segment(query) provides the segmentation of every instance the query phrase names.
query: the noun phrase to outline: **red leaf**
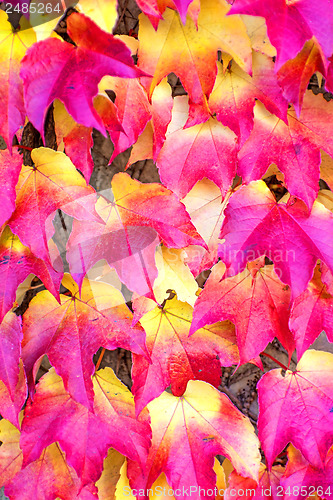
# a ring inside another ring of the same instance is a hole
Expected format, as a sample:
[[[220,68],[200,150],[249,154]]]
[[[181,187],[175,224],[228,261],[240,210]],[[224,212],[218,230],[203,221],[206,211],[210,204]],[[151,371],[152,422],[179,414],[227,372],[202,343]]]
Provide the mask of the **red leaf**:
[[[197,381],[189,381],[184,395],[179,398],[165,392],[161,396],[150,403],[148,407],[151,418],[152,432],[152,443],[145,468],[142,472],[137,465],[130,461],[128,465],[128,475],[131,487],[145,490],[150,487],[163,471],[172,490],[179,488],[188,492],[192,486],[191,498],[198,500],[203,496],[199,494],[199,487],[205,490],[214,489],[216,481],[216,476],[213,470],[214,456],[220,454],[229,457],[237,471],[247,477],[257,480],[260,458],[258,447],[258,441],[250,422],[230,401],[227,396],[205,382]]]
[[[283,97],[281,89],[278,84],[272,60],[266,55],[253,51],[252,60],[252,78],[232,60],[228,65],[218,63],[218,74],[216,79],[214,88],[209,98],[208,102],[211,112],[216,113],[217,119],[230,128],[239,138],[240,146],[244,143],[250,134],[253,127],[253,108],[255,103],[255,99],[259,99],[271,113],[275,114],[283,121],[287,122],[287,115],[288,103]]]
[[[329,341],[333,343],[333,298],[327,289],[326,285],[321,280],[321,272],[318,264],[315,269],[313,278],[308,285],[307,289],[300,295],[294,301],[290,316],[290,329],[293,331],[296,345],[298,360],[310,346],[320,334],[322,330],[325,330]]]
[[[112,180],[112,186],[115,202],[109,202],[103,198],[99,199],[96,206],[97,211],[106,223],[105,225],[97,223],[80,223],[75,221],[68,245],[67,259],[70,265],[71,272],[79,284],[88,270],[99,260],[106,259],[109,265],[115,268],[121,280],[132,290],[142,295],[149,293],[153,298],[152,285],[157,275],[154,258],[154,250],[158,242],[155,230],[168,246],[181,248],[191,243],[206,246],[192,224],[184,206],[171,191],[156,183],[144,184],[130,178],[126,173],[117,173]]]
[[[280,481],[284,491],[293,491],[293,498],[297,500],[300,498],[304,498],[304,492],[312,496],[315,492],[323,498],[331,498],[333,494],[332,488],[333,482],[333,452],[332,448],[328,451],[324,469],[318,469],[314,467],[302,456],[301,452],[291,445],[290,444],[287,451],[288,455],[288,461],[284,476]]]
[[[95,211],[94,205],[96,198],[91,195],[95,193],[93,188],[87,184],[66,155],[60,152],[56,152],[51,149],[42,147],[32,151],[31,156],[35,166],[23,166],[17,187],[16,209],[7,223],[13,232],[17,234],[24,245],[28,246],[34,255],[51,264],[48,247],[46,224],[51,222],[55,209],[60,209],[69,215],[79,219],[92,220],[100,220]]]
[[[271,471],[267,469],[265,465],[261,463],[259,473],[259,481],[257,485],[251,478],[244,478],[234,471],[232,471],[228,478],[228,482],[229,486],[225,492],[224,499],[227,500],[241,500],[241,498],[250,499],[252,498],[256,500],[278,500],[281,494],[281,488],[277,489],[280,484],[280,480],[284,472],[284,468],[280,466],[273,466]]]
[[[315,96],[309,90],[305,96],[301,115],[298,120],[293,110],[288,110],[288,126],[277,117],[270,114],[258,102],[255,108],[255,118],[254,127],[249,138],[245,143],[239,153],[239,162],[238,173],[246,183],[259,179],[263,176],[271,163],[275,163],[281,172],[285,173],[285,182],[288,189],[293,195],[302,199],[310,209],[318,193],[318,185],[320,173],[320,147],[333,157],[333,146],[332,135],[327,132],[330,128],[328,124],[333,120],[333,103],[328,103],[319,95]]]
[[[9,227],[5,227],[0,238],[0,278],[1,282],[0,293],[0,322],[7,312],[12,308],[17,288],[31,273],[38,276],[52,295],[58,299],[60,286],[62,278],[62,274],[56,272],[48,262],[38,258],[26,247],[22,245],[18,237],[12,234]]]
[[[259,410],[258,426],[259,438],[267,460],[270,469],[275,458],[289,442],[298,448],[312,465],[319,468],[324,467],[326,455],[333,442],[333,395],[332,391],[333,369],[333,354],[308,349],[298,364],[295,372],[288,371],[283,375],[280,369],[274,369],[264,375],[258,383]]]
[[[291,286],[294,297],[300,294],[306,287],[311,278],[317,259],[322,259],[333,272],[332,240],[331,236],[333,229],[333,214],[320,203],[315,201],[310,215],[302,202],[290,199],[288,203],[276,203],[273,195],[263,181],[257,181],[242,187],[231,197],[225,212],[225,218],[220,237],[226,240],[219,248],[219,255],[227,267],[227,276],[233,276],[243,271],[247,262],[266,254],[274,263],[274,268],[281,281]]]
[[[0,414],[18,428],[19,426],[18,416],[27,396],[27,390],[25,376],[20,358],[21,353],[22,327],[22,319],[12,312],[8,312],[0,326]]]
[[[333,36],[333,12],[330,0],[323,0],[319,3],[315,5],[315,16],[314,13],[314,5],[312,0],[255,0],[236,0],[228,14],[246,14],[265,17],[267,25],[267,30],[270,41],[277,48],[277,57],[276,64],[278,70],[288,60],[294,58],[301,49],[306,41],[315,36],[319,43],[326,57],[332,56]]]
[[[213,181],[220,189],[223,197],[228,190],[236,173],[237,153],[238,148],[235,134],[229,128],[222,125],[214,118],[210,118],[206,123],[197,125],[189,128],[178,130],[168,135],[157,159],[157,164],[162,183],[172,190],[182,199],[200,179],[207,178]]]
[[[288,350],[290,359],[295,347],[288,326],[290,302],[290,291],[288,286],[283,285],[274,271],[272,266],[264,266],[264,259],[247,264],[247,269],[236,276],[224,279],[225,265],[221,262],[215,265],[206,283],[195,304],[190,334],[208,324],[212,324],[218,321],[230,320],[236,325],[237,344],[240,355],[239,363],[243,364],[257,357],[276,336]]]
[[[77,46],[52,38],[39,42],[29,49],[21,64],[21,76],[23,80],[25,101],[28,115],[30,120],[43,136],[43,126],[48,106],[58,97],[65,105],[67,110],[77,122],[88,127],[94,127],[105,135],[105,129],[101,119],[96,112],[91,101],[98,91],[98,84],[102,77],[107,74],[127,78],[134,78],[146,74],[135,67],[129,50],[123,42],[100,29],[96,24],[83,14],[73,13],[66,20],[68,34]]]
[[[33,404],[29,399],[25,412],[20,442],[24,457],[23,467],[38,459],[44,449],[52,443],[58,441],[61,447],[65,451],[67,463],[73,467],[81,480],[83,486],[96,481],[102,473],[103,460],[106,456],[109,447],[120,448],[128,457],[137,460],[148,453],[150,428],[145,414],[140,422],[135,419],[134,410],[134,405],[130,392],[112,373],[112,369],[108,368],[96,375],[95,384],[96,403],[94,407],[94,413],[72,399],[69,394],[65,391],[62,380],[52,369],[40,379]],[[100,382],[106,384],[106,388],[100,386]],[[121,432],[113,430],[121,428]]]
[[[144,330],[138,325],[131,327],[132,314],[126,305],[122,294],[110,285],[100,282],[94,282],[84,281],[80,297],[78,288],[69,275],[65,275],[63,283],[71,292],[73,296],[61,295],[60,305],[48,291],[41,291],[30,303],[29,307],[23,318],[23,328],[24,336],[22,344],[22,356],[27,374],[30,392],[34,389],[34,380],[37,362],[44,354],[48,355],[50,361],[64,380],[65,387],[76,400],[90,408],[93,400],[93,391],[91,377],[94,372],[93,355],[101,345],[108,349],[114,349],[120,347],[146,355],[145,338]]]
[[[163,308],[157,307],[139,320],[146,332],[146,338],[147,348],[151,358],[151,364],[142,356],[134,354],[132,372],[133,384],[132,391],[135,397],[136,411],[138,415],[148,403],[158,396],[171,384],[171,390],[175,396],[181,396],[185,391],[188,380],[204,380],[218,388],[221,380],[221,367],[237,364],[239,360],[237,348],[235,344],[234,327],[228,322],[201,329],[189,338],[189,330],[192,318],[192,307],[185,303],[174,299],[168,300]]]
[[[16,194],[15,187],[18,181],[23,161],[22,156],[16,151],[10,154],[8,149],[6,150],[0,150],[0,183],[1,187],[0,196],[0,204],[1,208],[0,221],[0,227],[9,219],[15,208],[15,204]]]

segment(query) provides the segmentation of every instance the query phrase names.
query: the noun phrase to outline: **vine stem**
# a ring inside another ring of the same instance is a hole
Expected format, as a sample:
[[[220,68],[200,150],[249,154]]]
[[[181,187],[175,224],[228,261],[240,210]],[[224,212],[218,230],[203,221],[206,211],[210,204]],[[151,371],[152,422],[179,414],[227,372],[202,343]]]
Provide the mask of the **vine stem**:
[[[105,348],[102,348],[102,350],[99,357],[95,367],[95,372],[97,372],[97,370],[98,370],[104,355],[106,350]]]
[[[32,150],[32,148],[30,147],[18,144],[19,145],[14,145],[11,147],[17,147],[17,148],[26,150],[31,152]]]
[[[288,370],[288,369],[284,364],[280,362],[275,358],[269,354],[265,352],[261,352],[260,354],[269,358],[273,361],[277,363],[282,369],[287,370]]]

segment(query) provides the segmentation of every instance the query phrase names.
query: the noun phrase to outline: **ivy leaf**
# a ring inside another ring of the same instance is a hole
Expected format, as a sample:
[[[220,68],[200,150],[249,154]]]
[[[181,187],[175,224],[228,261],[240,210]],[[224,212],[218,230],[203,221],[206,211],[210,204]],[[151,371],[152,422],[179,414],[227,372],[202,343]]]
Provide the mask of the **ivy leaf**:
[[[72,296],[62,295],[60,305],[48,291],[41,291],[30,303],[29,307],[23,318],[23,328],[24,336],[22,344],[22,355],[27,375],[30,392],[32,393],[38,360],[46,353],[51,363],[63,378],[65,387],[75,400],[91,409],[93,400],[93,388],[91,378],[94,372],[92,357],[97,351],[100,346],[110,349],[120,347],[146,355],[145,338],[144,332],[140,326],[131,326],[132,316],[121,293],[113,287],[104,283],[84,280],[80,294],[76,284],[69,275],[65,275],[63,282],[64,286],[71,291]]]
[[[326,457],[324,469],[319,469],[314,467],[305,459],[300,451],[290,444],[287,451],[288,457],[288,461],[284,475],[281,479],[281,485],[285,491],[295,485],[299,485],[299,492],[297,495],[297,489],[293,495],[296,500],[300,499],[302,489],[310,493],[314,489],[321,488],[323,492],[322,497],[326,498],[330,498],[332,494],[331,490],[333,478],[333,451],[330,447]]]
[[[25,116],[25,109],[23,97],[23,87],[22,82],[19,76],[20,62],[26,51],[36,40],[36,35],[24,18],[20,20],[21,31],[14,31],[8,19],[7,13],[2,10],[0,12],[0,41],[1,49],[0,60],[1,64],[0,81],[0,95],[1,109],[0,134],[7,143],[7,147],[11,150],[13,138],[19,127],[24,126]]]
[[[0,325],[0,357],[1,361],[0,366],[0,408],[1,416],[9,421],[18,428],[19,426],[19,413],[27,397],[27,388],[25,375],[22,362],[20,358],[21,354],[22,326],[22,319],[12,312],[8,312]]]
[[[283,283],[288,284],[292,290],[293,297],[298,296],[306,287],[312,276],[313,271],[318,258],[322,259],[333,272],[332,241],[331,236],[333,229],[333,214],[320,203],[315,201],[310,214],[303,202],[291,198],[287,204],[282,202],[276,203],[274,196],[263,181],[256,181],[244,186],[233,194],[225,211],[225,218],[221,231],[220,238],[224,238],[225,242],[219,246],[219,255],[227,268],[227,276],[233,276],[243,271],[247,262],[264,255],[273,261],[275,271]]]
[[[230,128],[239,138],[240,146],[244,143],[250,134],[253,127],[253,108],[255,103],[255,99],[259,99],[271,113],[275,113],[282,121],[287,122],[287,114],[288,104],[282,95],[282,91],[278,84],[273,62],[268,56],[253,51],[252,56],[252,78],[232,60],[229,65],[218,63],[218,72],[214,87],[209,99],[209,106],[212,113],[216,113],[217,119]]]
[[[298,359],[300,359],[303,354],[310,346],[320,334],[322,330],[325,330],[329,341],[333,343],[333,297],[327,288],[326,284],[321,281],[321,271],[319,265],[317,265],[314,272],[314,275],[306,290],[296,298],[293,304],[290,316],[290,328],[294,334],[295,341]]]
[[[137,414],[151,401],[158,396],[171,384],[171,389],[174,395],[179,396],[184,394],[188,380],[203,380],[218,388],[221,380],[221,367],[237,364],[239,360],[238,351],[235,341],[234,327],[228,322],[199,329],[193,336],[189,337],[189,331],[191,323],[193,310],[191,306],[174,298],[168,300],[163,308],[157,307],[142,317],[140,322],[146,332],[146,342],[148,351],[151,358],[151,364],[140,355],[133,355],[133,369],[132,373],[133,383],[132,391],[134,395]]]
[[[277,74],[278,81],[283,90],[283,94],[287,101],[293,104],[298,117],[300,116],[304,95],[307,89],[309,81],[312,75],[318,71],[326,77],[326,71],[325,58],[315,38],[313,38],[305,43],[303,49],[299,52],[295,58],[288,61],[281,67]]]
[[[128,474],[132,488],[143,489],[150,488],[159,475],[164,472],[168,483],[174,490],[179,487],[187,489],[194,488],[214,489],[216,482],[216,476],[213,468],[215,455],[221,454],[229,458],[238,472],[257,481],[260,461],[260,456],[258,448],[258,441],[250,421],[234,407],[227,396],[205,382],[197,381],[189,381],[186,392],[180,398],[164,392],[161,396],[150,403],[148,407],[151,418],[152,434],[152,444],[150,449],[145,469],[142,473],[136,464],[130,461],[128,465]]]
[[[8,222],[12,232],[18,235],[22,243],[30,248],[32,253],[37,257],[51,264],[47,242],[46,225],[51,215],[56,209],[60,209],[69,215],[79,219],[90,220],[100,220],[95,211],[94,205],[96,198],[92,196],[95,192],[93,188],[87,184],[70,160],[64,153],[54,151],[48,148],[41,147],[32,151],[31,156],[34,166],[23,166],[16,189],[17,193],[15,210]]]
[[[219,189],[214,183],[205,178],[197,183],[182,201],[191,217],[192,222],[207,244],[208,250],[201,247],[192,245],[186,248],[186,263],[195,277],[203,271],[212,267],[218,261],[218,250],[219,236],[224,217],[224,210],[231,193],[229,190],[224,200]]]
[[[320,148],[333,156],[333,145],[332,138],[328,133],[327,125],[332,120],[333,112],[333,103],[327,103],[320,95],[316,96],[309,90],[305,95],[301,114],[299,120],[292,109],[288,111],[288,125],[266,111],[260,103],[256,104],[254,127],[248,139],[243,146],[239,153],[239,160],[238,173],[246,183],[261,178],[265,173],[271,163],[275,163],[281,172],[285,174],[285,183],[290,192],[304,201],[310,210],[318,192],[318,186],[320,171]]]
[[[177,13],[170,9],[165,10],[164,19],[160,21],[156,32],[148,19],[143,14],[140,18],[138,63],[140,68],[153,76],[149,93],[150,97],[155,87],[166,76],[173,71],[179,77],[192,102],[199,104],[207,109],[207,99],[213,88],[216,75],[216,55],[218,50],[223,50],[231,55],[241,67],[251,73],[251,52],[250,43],[244,24],[238,16],[231,18],[225,16],[230,8],[225,0],[202,0],[200,12],[197,25],[190,19],[183,25]]]
[[[7,225],[3,230],[0,237],[0,278],[1,282],[0,293],[0,322],[4,318],[5,314],[11,309],[15,300],[15,296],[18,285],[24,281],[31,273],[37,276],[41,280],[52,295],[58,300],[59,298],[59,291],[62,278],[62,274],[56,272],[48,262],[38,258],[26,247],[22,244],[17,236],[12,233]]]
[[[65,390],[62,380],[52,368],[39,382],[33,404],[29,399],[22,424],[20,443],[23,452],[23,468],[39,458],[43,450],[57,440],[66,454],[66,460],[75,470],[81,480],[82,487],[96,481],[101,475],[104,459],[110,446],[121,449],[128,457],[138,459],[148,452],[150,430],[146,414],[139,422],[134,417],[134,404],[130,392],[112,373],[111,369],[107,368],[101,375],[97,374],[95,382],[96,400],[93,413],[79,403],[75,402]],[[121,429],[121,433],[113,431],[113,426]],[[107,414],[109,418],[105,421]],[[124,432],[125,427],[128,433]]]
[[[15,189],[23,163],[22,156],[16,151],[11,154],[8,149],[6,150],[0,150],[0,181],[1,185],[0,198],[1,209],[0,222],[0,227],[10,218],[15,208],[16,193]],[[1,10],[0,15],[1,17]]]
[[[208,324],[212,324],[218,321],[228,320],[233,322],[236,326],[237,344],[240,356],[239,363],[243,364],[257,357],[276,336],[288,350],[290,359],[295,347],[288,327],[290,300],[290,289],[281,282],[271,266],[264,266],[264,259],[262,258],[247,264],[247,269],[235,276],[224,279],[225,267],[224,263],[220,262],[214,266],[203,290],[196,301],[194,308],[193,321],[191,325],[190,334]]]
[[[238,149],[236,136],[229,128],[222,125],[215,118],[210,118],[207,122],[189,128],[178,130],[168,135],[157,159],[157,164],[162,183],[182,198],[189,192],[198,181],[207,178],[213,181],[220,189],[223,196],[226,194],[236,174],[237,154]]]
[[[157,274],[154,258],[157,242],[156,231],[167,247],[182,248],[191,243],[205,246],[204,242],[193,226],[184,206],[173,193],[158,183],[144,184],[131,178],[126,173],[118,173],[113,178],[111,183],[115,201],[108,202],[104,197],[99,199],[96,206],[96,210],[106,224],[74,222],[72,232],[68,242],[67,259],[70,265],[71,273],[80,285],[85,274],[98,260],[106,259],[109,265],[115,268],[121,280],[132,290],[142,295],[148,294],[153,298],[152,286]]]
[[[235,0],[235,1],[229,14],[245,14],[264,17],[267,24],[267,30],[270,41],[277,48],[277,55],[276,64],[278,70],[288,60],[294,58],[301,50],[305,42],[314,36],[316,37],[326,57],[332,56],[333,36],[333,14],[330,0],[322,0],[319,5],[316,5],[316,15],[313,17],[313,4],[312,0],[289,1],[281,0],[245,0]]]
[[[325,464],[326,455],[332,444],[333,434],[333,417],[332,370],[333,354],[321,351],[308,350],[303,355],[294,372],[287,370],[283,376],[280,369],[274,369],[264,375],[258,383],[258,394],[260,411],[258,421],[259,438],[267,460],[270,469],[275,458],[282,450],[290,442],[300,450],[304,456],[314,467],[323,468]]]
[[[225,500],[239,500],[244,497],[244,492],[246,492],[246,498],[254,498],[257,500],[275,500],[279,495],[281,488],[278,489],[280,482],[285,470],[282,466],[278,465],[272,467],[272,470],[268,470],[265,465],[261,462],[259,472],[259,478],[258,485],[252,478],[245,478],[238,474],[233,470],[228,478],[228,482],[229,486],[226,490],[224,496]]]
[[[66,20],[68,33],[76,46],[56,38],[50,38],[33,45],[22,60],[20,73],[24,86],[24,96],[28,117],[37,130],[44,136],[43,125],[49,105],[57,98],[63,102],[67,110],[78,123],[86,126],[95,128],[105,135],[105,129],[101,119],[93,107],[92,99],[98,92],[98,83],[104,75],[121,76],[127,78],[134,78],[146,74],[134,66],[130,51],[122,41],[103,31],[91,20],[83,14],[73,13]]]

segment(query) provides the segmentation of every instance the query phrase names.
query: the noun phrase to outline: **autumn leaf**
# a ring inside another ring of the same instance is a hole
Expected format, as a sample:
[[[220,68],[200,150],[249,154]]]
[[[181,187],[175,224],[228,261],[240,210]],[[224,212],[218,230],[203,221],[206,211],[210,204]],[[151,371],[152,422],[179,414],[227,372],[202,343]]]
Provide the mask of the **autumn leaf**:
[[[116,97],[114,104],[116,109],[117,117],[121,125],[122,130],[112,127],[102,119],[106,129],[109,132],[111,140],[114,146],[114,150],[109,163],[111,164],[114,158],[119,154],[123,152],[135,143],[139,136],[143,131],[147,123],[151,118],[151,113],[150,106],[146,92],[140,83],[139,79],[135,78],[124,80],[123,78],[109,77],[102,81],[103,89],[114,90]]]
[[[333,270],[332,249],[333,214],[320,203],[315,202],[309,215],[303,202],[290,198],[288,203],[276,203],[273,195],[263,181],[256,181],[244,186],[233,194],[225,211],[225,218],[221,231],[220,238],[226,239],[219,247],[219,256],[226,265],[227,269],[227,276],[233,276],[243,271],[248,261],[254,260],[260,256],[265,255],[274,262],[274,270],[283,283],[287,284],[291,287],[293,297],[298,296],[306,287],[312,276],[313,270],[318,258],[322,259],[332,271]]]
[[[277,71],[288,60],[294,58],[301,49],[306,41],[315,36],[319,43],[326,57],[330,57],[332,53],[333,39],[332,35],[333,19],[333,13],[330,0],[322,0],[316,7],[316,16],[312,15],[314,6],[311,0],[292,1],[278,0],[258,0],[254,2],[251,0],[235,0],[229,14],[245,14],[264,17],[267,24],[267,30],[270,41],[277,48],[277,60],[276,58]]]
[[[290,292],[289,287],[284,285],[273,270],[273,266],[264,266],[264,259],[262,258],[247,264],[247,268],[241,273],[233,277],[223,279],[226,267],[222,261],[216,264],[194,306],[193,320],[191,325],[190,334],[207,325],[220,321],[228,320],[233,322],[236,328],[237,344],[240,356],[239,363],[243,364],[257,357],[276,336],[288,350],[290,359],[295,347],[288,326],[290,302]]]
[[[116,487],[120,477],[122,467],[125,461],[125,457],[115,450],[111,448],[109,448],[107,457],[104,460],[103,467],[103,471],[101,476],[97,482],[96,485],[98,489],[98,496],[99,500],[109,500],[111,496],[115,498]]]
[[[148,453],[150,428],[146,413],[139,421],[135,419],[133,399],[129,391],[114,375],[112,369],[108,368],[97,373],[94,381],[95,395],[96,399],[93,413],[79,403],[75,402],[65,390],[62,380],[52,368],[39,382],[33,404],[29,399],[24,416],[20,444],[23,451],[23,468],[38,459],[44,449],[57,440],[66,454],[67,463],[73,467],[81,480],[82,486],[96,481],[101,475],[103,463],[109,447],[120,448],[129,457],[136,460],[140,459]],[[112,432],[120,426],[122,432]]]
[[[29,307],[23,318],[23,328],[24,336],[22,344],[22,355],[27,375],[30,392],[32,394],[38,360],[46,353],[51,363],[63,378],[65,387],[75,400],[91,408],[93,400],[93,388],[91,377],[94,372],[93,355],[102,346],[108,349],[113,349],[120,347],[146,355],[145,338],[144,332],[140,326],[131,326],[132,316],[121,293],[113,287],[104,283],[84,280],[80,294],[76,284],[69,275],[65,275],[63,282],[64,286],[71,291],[71,296],[61,295],[60,305],[48,291],[41,291],[30,303]]]
[[[245,478],[233,471],[231,473],[228,478],[228,482],[229,486],[225,492],[224,499],[227,500],[239,500],[242,498],[254,498],[257,500],[274,500],[279,497],[280,489],[280,481],[285,469],[279,465],[272,467],[272,470],[268,470],[265,465],[261,462],[259,472],[259,478],[258,485],[252,478]]]
[[[7,143],[7,147],[11,150],[13,138],[19,127],[24,126],[25,116],[25,109],[23,97],[23,89],[22,82],[19,76],[20,62],[26,51],[36,40],[36,35],[25,19],[21,19],[21,30],[14,31],[10,23],[7,18],[7,14],[2,9],[0,12],[0,44],[1,48],[0,57],[1,68],[0,77],[0,95],[1,109],[0,134]]]
[[[281,479],[281,484],[284,490],[287,491],[289,487],[292,491],[294,485],[299,485],[299,493],[297,493],[296,487],[293,497],[297,500],[301,497],[301,492],[306,491],[309,495],[314,493],[316,490],[321,497],[326,498],[330,498],[332,495],[333,465],[333,457],[332,448],[329,449],[325,462],[325,465],[324,469],[319,469],[314,467],[303,457],[301,452],[292,445],[290,444],[287,451],[288,455],[288,460],[284,476]]]
[[[239,160],[238,173],[246,183],[261,178],[265,173],[271,163],[275,163],[279,169],[285,176],[285,182],[290,193],[302,199],[310,209],[318,193],[318,189],[320,158],[320,148],[333,156],[333,147],[332,138],[328,133],[327,125],[332,119],[333,106],[328,103],[320,96],[314,96],[310,90],[305,95],[301,114],[298,120],[293,110],[288,110],[288,126],[277,117],[272,115],[258,103],[255,108],[255,116],[254,127],[247,141],[239,152]]]
[[[264,375],[258,383],[259,410],[258,426],[259,438],[270,469],[275,458],[289,442],[299,449],[307,460],[315,467],[320,468],[324,467],[326,455],[333,442],[333,415],[331,410],[333,406],[332,381],[332,368],[333,354],[325,352],[312,350],[307,350],[302,357],[297,366],[295,371],[287,370],[285,374],[281,374],[281,369],[274,369]]]
[[[188,128],[176,131],[168,135],[157,159],[157,164],[162,183],[182,198],[188,193],[199,180],[206,178],[213,181],[220,189],[224,197],[236,174],[237,154],[238,148],[235,134],[228,128],[219,123],[215,118],[210,118],[207,122]]]
[[[152,286],[157,274],[154,258],[155,248],[158,243],[155,230],[168,247],[181,248],[191,243],[205,245],[203,241],[192,224],[184,206],[173,193],[159,184],[143,184],[131,178],[126,173],[118,173],[113,178],[111,183],[114,197],[114,201],[109,201],[104,198],[99,198],[96,207],[97,212],[107,224],[74,222],[72,231],[68,244],[67,259],[70,265],[71,273],[80,285],[84,274],[99,260],[105,258],[109,265],[115,268],[120,278],[130,289],[142,295],[148,294],[153,298]]]
[[[142,71],[135,67],[129,50],[123,42],[101,30],[95,23],[83,14],[74,13],[66,19],[68,34],[77,46],[61,41],[56,38],[50,38],[33,45],[22,60],[20,73],[24,86],[24,97],[28,116],[30,120],[44,138],[44,132],[43,127],[48,107],[56,98],[63,102],[67,110],[77,123],[94,128],[105,134],[105,129],[101,119],[93,107],[92,98],[98,93],[98,83],[104,75],[121,76],[127,78],[133,78],[144,75]]]
[[[62,277],[62,273],[57,273],[48,262],[38,258],[26,247],[22,244],[17,236],[12,234],[8,226],[3,229],[0,238],[0,278],[1,282],[0,293],[0,322],[4,318],[5,314],[11,309],[15,300],[16,291],[19,284],[23,282],[27,277],[31,273],[38,276],[52,295],[57,299],[59,298],[59,291]]]
[[[298,117],[300,116],[304,95],[307,89],[310,78],[317,71],[321,72],[326,77],[326,71],[325,58],[315,38],[313,38],[305,43],[303,49],[299,52],[295,58],[287,61],[280,69],[277,74],[278,81],[283,90],[283,95],[289,102],[293,104]]]
[[[26,400],[27,394],[27,389],[26,380],[21,357],[22,323],[22,319],[12,312],[8,312],[0,325],[0,408],[1,416],[9,421],[18,428],[19,426],[19,413]]]
[[[239,360],[237,347],[235,341],[234,327],[228,322],[220,323],[198,330],[193,336],[189,337],[189,330],[191,325],[193,308],[189,305],[173,298],[165,303],[164,308],[157,307],[142,317],[140,322],[146,333],[146,343],[151,360],[151,364],[141,355],[133,355],[133,369],[132,373],[133,383],[132,391],[134,395],[137,414],[151,401],[158,396],[171,384],[171,389],[174,395],[182,396],[189,380],[204,380],[218,388],[221,380],[221,367],[237,364]]]
[[[274,114],[282,120],[287,122],[287,113],[288,103],[283,97],[281,89],[278,84],[272,60],[267,56],[253,51],[252,56],[252,78],[232,60],[228,65],[218,63],[218,72],[214,87],[208,102],[211,112],[216,114],[217,119],[227,126],[238,136],[240,145],[244,143],[250,134],[253,127],[253,108],[255,103],[255,99],[259,99],[270,112]]]
[[[229,191],[224,200],[219,189],[213,182],[205,179],[197,183],[182,201],[191,217],[191,220],[199,233],[207,244],[208,250],[201,247],[192,245],[186,248],[186,262],[194,276],[198,275],[203,271],[211,268],[218,261],[218,250],[219,236],[224,217],[224,210],[232,191]]]
[[[321,272],[320,267],[318,264],[314,271],[314,275],[306,290],[296,298],[293,304],[290,316],[290,328],[294,334],[295,341],[298,359],[300,359],[303,354],[310,346],[320,334],[322,330],[325,330],[329,341],[333,343],[333,316],[332,311],[333,307],[333,298],[326,286],[321,280]]]
[[[31,151],[31,157],[35,166],[23,166],[16,189],[17,194],[15,211],[7,222],[13,233],[18,235],[23,244],[29,247],[35,256],[51,264],[48,248],[46,229],[46,223],[50,221],[49,217],[56,209],[60,209],[69,215],[79,219],[92,220],[100,220],[95,211],[94,205],[96,198],[92,195],[95,193],[92,187],[88,186],[68,157],[63,153],[42,147]]]
[[[79,4],[75,7],[81,11],[91,19],[102,29],[108,32],[112,32],[112,30],[117,20],[117,8],[118,0],[79,0]]]
[[[231,18],[225,16],[230,8],[225,0],[202,0],[197,27],[189,17],[184,27],[177,13],[169,9],[165,11],[163,18],[159,23],[156,33],[147,16],[140,16],[138,66],[149,74],[153,75],[149,95],[165,76],[173,72],[179,77],[191,100],[195,103],[200,104],[207,108],[206,99],[212,91],[216,75],[216,56],[218,50],[222,50],[230,54],[242,68],[251,73],[251,52],[250,43],[244,24],[238,16]]]
[[[180,487],[188,491],[192,486],[193,498],[199,499],[199,487],[207,490],[215,487],[216,475],[213,470],[214,456],[220,454],[228,457],[238,472],[257,481],[260,459],[258,448],[258,441],[250,421],[234,407],[226,395],[222,394],[216,389],[205,382],[189,380],[185,394],[179,398],[165,392],[147,406],[151,417],[152,435],[152,444],[150,449],[145,469],[142,473],[136,464],[130,461],[128,465],[128,474],[132,488],[145,489],[150,488],[159,475],[164,472],[168,483],[174,490]]]
[[[22,156],[16,151],[10,154],[9,150],[0,150],[0,181],[1,185],[0,198],[1,209],[0,222],[0,227],[9,219],[15,208],[16,193],[15,189],[23,163]],[[1,10],[0,15],[1,17]]]

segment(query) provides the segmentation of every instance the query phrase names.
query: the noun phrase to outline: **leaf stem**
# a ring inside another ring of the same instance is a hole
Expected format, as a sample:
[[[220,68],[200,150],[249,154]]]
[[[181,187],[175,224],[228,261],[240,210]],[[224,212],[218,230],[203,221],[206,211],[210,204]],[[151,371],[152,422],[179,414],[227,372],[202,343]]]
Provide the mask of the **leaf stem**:
[[[104,355],[106,350],[105,348],[102,348],[102,350],[96,364],[95,368],[95,372],[97,372],[97,370],[98,370]]]
[[[260,354],[269,358],[273,361],[277,363],[281,368],[287,371],[288,369],[285,365],[269,354],[265,352],[261,352]]]
[[[11,146],[14,147],[18,147],[16,148],[27,150],[31,152],[33,148],[26,146],[18,144],[16,145]]]

